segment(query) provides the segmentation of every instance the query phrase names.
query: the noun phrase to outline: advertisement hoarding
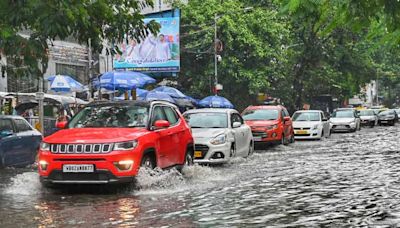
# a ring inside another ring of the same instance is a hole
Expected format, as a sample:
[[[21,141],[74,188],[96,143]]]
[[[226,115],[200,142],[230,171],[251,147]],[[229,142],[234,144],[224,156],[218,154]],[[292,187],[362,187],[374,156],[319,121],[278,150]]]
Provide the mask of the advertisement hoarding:
[[[114,56],[114,69],[123,69],[146,72],[179,72],[180,68],[179,26],[180,20],[179,16],[174,17],[145,18],[144,22],[147,23],[152,20],[154,20],[161,25],[160,32],[156,35],[150,34],[145,38],[139,42],[133,39],[129,39],[123,43],[118,45],[119,49],[122,53]]]

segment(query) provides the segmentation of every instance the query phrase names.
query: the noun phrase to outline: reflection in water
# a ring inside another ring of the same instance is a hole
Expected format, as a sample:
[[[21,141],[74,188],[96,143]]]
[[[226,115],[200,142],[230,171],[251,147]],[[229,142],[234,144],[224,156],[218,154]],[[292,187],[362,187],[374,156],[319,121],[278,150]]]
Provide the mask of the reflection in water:
[[[183,175],[173,169],[167,170],[141,171],[138,180],[138,185],[133,188],[103,188],[98,186],[70,187],[57,190],[49,190],[41,187],[36,172],[29,169],[12,169],[0,170],[0,227],[151,227],[262,227],[269,226],[288,227],[310,227],[325,226],[332,227],[355,226],[368,226],[397,227],[400,222],[400,160],[399,145],[400,129],[396,127],[365,129],[355,134],[334,134],[332,138],[321,141],[302,141],[289,146],[278,146],[262,151],[247,159],[239,158],[225,165],[215,167],[195,166],[185,169]]]

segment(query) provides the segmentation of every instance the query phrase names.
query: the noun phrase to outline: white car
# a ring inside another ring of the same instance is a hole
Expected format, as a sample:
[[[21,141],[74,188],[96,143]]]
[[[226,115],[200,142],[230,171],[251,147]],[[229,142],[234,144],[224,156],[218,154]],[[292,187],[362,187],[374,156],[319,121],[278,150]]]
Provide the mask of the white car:
[[[331,126],[332,132],[344,132],[342,131],[349,132],[354,132],[361,129],[361,121],[356,111],[351,109],[348,109],[344,110],[336,110],[332,115],[329,121]]]
[[[322,111],[316,110],[304,110],[300,111],[296,111],[292,117],[295,139],[320,139],[323,137],[328,137],[330,134],[330,125],[327,119]]]
[[[232,109],[208,108],[210,109],[200,109],[190,110],[184,113],[184,117],[191,128],[195,144],[194,162],[201,164],[224,163],[233,157],[246,157],[252,154],[254,150],[253,139],[251,130],[249,126],[245,124],[241,116],[236,110]]]
[[[361,125],[363,125],[373,127],[377,125],[378,125],[378,116],[373,112],[375,111],[371,109],[367,109],[365,110],[360,110],[358,113],[358,114],[360,117],[361,121]]]

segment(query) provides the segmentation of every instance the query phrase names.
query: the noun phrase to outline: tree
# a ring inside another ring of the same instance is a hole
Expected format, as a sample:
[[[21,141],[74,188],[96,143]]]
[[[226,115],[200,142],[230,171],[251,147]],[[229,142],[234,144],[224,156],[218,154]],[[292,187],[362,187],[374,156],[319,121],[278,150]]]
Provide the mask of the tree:
[[[63,40],[70,36],[82,44],[86,44],[90,38],[94,52],[101,52],[105,42],[120,42],[127,36],[134,38],[139,38],[144,36],[149,32],[155,32],[159,29],[159,25],[153,22],[146,26],[142,21],[143,17],[139,11],[144,7],[153,4],[151,0],[138,1],[118,0],[99,0],[95,1],[87,0],[78,1],[60,0],[55,1],[51,0],[4,0],[0,2],[0,50],[13,65],[13,69],[18,69],[19,73],[27,73],[39,76],[43,75],[47,68],[48,56],[48,44],[57,39]],[[30,36],[24,36],[19,33],[24,30],[29,32]]]
[[[179,83],[189,91],[197,91],[195,95],[203,97],[211,93],[210,89],[214,82],[214,59],[213,55],[214,31],[214,16],[218,15],[218,39],[222,41],[224,49],[221,53],[222,61],[218,63],[219,82],[225,86],[221,94],[231,100],[240,109],[255,101],[256,96],[258,92],[272,92],[271,84],[284,78],[283,72],[286,66],[286,55],[282,45],[286,43],[289,36],[288,26],[280,20],[277,9],[254,8],[246,11],[252,4],[237,0],[220,1],[216,0],[193,0],[179,6],[182,11],[181,41],[182,45],[181,64],[182,64]]]

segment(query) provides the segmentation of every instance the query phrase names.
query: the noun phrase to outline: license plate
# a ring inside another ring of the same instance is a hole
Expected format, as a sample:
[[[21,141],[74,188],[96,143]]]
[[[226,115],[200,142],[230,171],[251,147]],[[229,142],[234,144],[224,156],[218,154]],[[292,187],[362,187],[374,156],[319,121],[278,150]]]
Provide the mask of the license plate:
[[[381,120],[381,123],[387,123],[389,121],[383,120]]]
[[[194,154],[194,158],[201,158],[202,156],[202,152],[200,151],[195,151]]]
[[[63,165],[63,172],[70,173],[87,173],[94,172],[94,165],[83,164],[81,165]]]
[[[256,141],[262,141],[262,138],[260,137],[253,137],[253,140]]]
[[[296,134],[308,134],[308,131],[304,130],[300,130],[296,131]]]

